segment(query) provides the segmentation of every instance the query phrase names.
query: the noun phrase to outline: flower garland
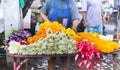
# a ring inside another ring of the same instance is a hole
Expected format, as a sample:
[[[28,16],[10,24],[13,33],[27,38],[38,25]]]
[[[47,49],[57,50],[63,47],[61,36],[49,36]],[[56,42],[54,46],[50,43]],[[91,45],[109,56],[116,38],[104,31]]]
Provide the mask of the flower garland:
[[[19,30],[12,30],[11,34],[7,40],[5,42],[5,46],[9,46],[9,43],[12,41],[20,42],[22,44],[27,44],[26,39],[27,41],[27,37],[31,36],[31,33],[25,30],[21,29]]]
[[[65,28],[62,24],[55,21],[56,22],[50,22],[46,21],[46,22],[40,24],[40,27],[37,33],[32,37],[28,37],[27,41],[30,45],[31,44],[35,42],[38,42],[39,39],[44,38],[45,38],[47,34],[52,33],[53,33],[53,34],[57,32],[61,32],[64,31],[67,35],[74,36],[77,34],[73,31],[75,30],[69,29],[71,28],[65,29]]]
[[[46,37],[47,33],[51,33],[52,30],[52,33],[56,33],[58,31],[59,32],[63,31],[65,28],[62,26],[63,25],[57,22],[48,22],[47,20],[46,22],[40,24],[40,27],[37,33],[33,37],[28,37],[27,41],[30,44],[34,43],[34,42],[37,42],[40,38],[43,38]],[[51,30],[50,32],[47,32],[50,27]],[[46,32],[47,32],[47,33]]]
[[[76,35],[75,31],[70,28],[68,28],[63,31],[69,36],[74,36],[72,37],[76,36]]]
[[[63,32],[57,32],[54,34],[48,34],[45,38],[41,38],[38,42],[34,42],[33,44],[26,45],[22,45],[18,42],[13,41],[11,42],[10,43],[9,48],[8,46],[9,53],[14,54],[30,55],[34,55],[49,54],[69,54],[76,53],[77,49],[75,46],[76,42],[73,38],[72,36],[68,36]]]
[[[94,43],[95,48],[101,52],[105,53],[109,53],[113,52],[113,51],[118,49],[118,43],[117,42],[109,41],[108,39],[106,40],[99,37],[101,36],[97,33],[87,32],[89,33],[85,32],[80,32],[82,33],[78,33],[74,38],[77,42],[79,42],[85,39],[87,39],[90,43]]]
[[[63,25],[57,22],[50,22],[46,21],[46,22],[40,24],[40,27],[37,33],[33,36],[29,36],[27,39],[27,43],[23,41],[17,42],[19,41],[13,40],[9,46],[10,46],[9,48],[9,52],[13,54],[24,54],[22,55],[29,54],[57,54],[70,53],[74,53],[76,52],[76,48],[75,46],[76,42],[73,38],[74,35],[75,37],[76,33],[75,34],[74,30],[70,29],[71,28],[65,29],[65,27]],[[18,45],[20,47],[17,47],[17,43]],[[16,50],[13,49],[16,48]],[[15,33],[18,34],[20,33]],[[23,34],[22,37],[24,34],[23,32]],[[26,33],[25,35],[27,36]]]
[[[85,68],[89,70],[90,69],[95,67],[97,62],[99,61],[100,63],[100,70],[102,66],[102,61],[100,57],[100,52],[95,48],[93,44],[92,44],[87,41],[82,41],[78,43],[77,42],[77,46],[76,44],[78,51],[75,57],[75,62],[79,68]]]

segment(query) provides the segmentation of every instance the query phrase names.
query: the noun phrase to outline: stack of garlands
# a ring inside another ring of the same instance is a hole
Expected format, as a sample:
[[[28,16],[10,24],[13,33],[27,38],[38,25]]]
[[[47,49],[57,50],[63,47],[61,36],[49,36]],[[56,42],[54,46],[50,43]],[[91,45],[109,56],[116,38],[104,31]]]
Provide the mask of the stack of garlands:
[[[73,38],[78,42],[76,46],[77,46],[78,51],[76,57],[75,56],[75,61],[76,61],[78,66],[81,68],[84,68],[82,67],[89,69],[93,68],[95,67],[97,62],[99,61],[101,65],[101,61],[102,62],[100,58],[100,54],[101,52],[104,53],[109,53],[113,52],[113,51],[118,49],[118,43],[116,42],[111,41],[104,37],[106,36],[103,36],[103,37],[97,33],[90,32],[86,33],[88,32],[80,32],[82,33],[77,33],[77,35]]]
[[[10,44],[8,49],[9,51],[9,53],[14,54],[30,55],[36,55],[47,54],[45,55],[50,54],[69,54],[76,53],[77,49],[75,46],[76,42],[72,37],[73,36],[68,36],[63,32],[57,32],[54,34],[46,34],[48,35],[44,38],[39,39],[41,40],[37,40],[39,41],[28,45],[22,45],[18,42],[12,42],[14,41],[10,42]]]
[[[27,37],[31,36],[31,33],[25,30],[21,29],[19,30],[12,30],[8,38],[7,40],[6,38],[5,44],[4,48],[5,46],[5,50],[6,48],[9,52],[9,53],[13,53],[13,54],[18,52],[21,47],[22,49],[23,45],[24,47],[28,45],[27,41]],[[13,44],[9,44],[12,42],[16,42]],[[10,48],[10,46],[11,46],[11,47]],[[7,49],[7,48],[8,48],[9,49]]]
[[[8,38],[5,42],[5,46],[9,46],[9,43],[12,41],[20,42],[22,44],[27,44],[27,37],[31,36],[31,33],[22,29],[18,30],[12,30]]]
[[[27,38],[28,44],[29,45],[21,45],[17,42],[12,42],[10,43],[10,47],[8,48],[10,53],[15,54],[31,55],[38,54],[65,54],[63,53],[67,54],[74,53],[78,50],[77,49],[75,46],[76,42],[73,38],[74,35],[75,37],[76,33],[75,34],[74,30],[70,29],[71,28],[65,29],[63,26],[63,25],[57,22],[45,22],[40,24],[40,28],[37,33],[33,36]],[[16,47],[17,46],[19,47]]]
[[[101,52],[105,53],[109,53],[113,52],[113,51],[118,49],[118,43],[117,42],[109,41],[108,39],[102,38],[102,36],[97,33],[87,32],[89,33],[83,32],[79,33],[73,38],[78,42],[81,42],[83,40],[88,40],[88,42],[93,43],[96,49],[100,51]]]
[[[41,37],[42,38],[46,37],[47,34],[52,33],[52,34],[58,32],[62,32],[63,31],[68,35],[74,36],[77,34],[73,31],[75,30],[69,29],[71,28],[65,29],[64,27],[61,23],[55,22],[50,22],[46,21],[46,22],[40,24],[40,28],[36,34],[32,37],[28,37],[27,41],[28,41],[29,44],[31,44],[38,41]]]
[[[49,33],[51,32],[54,33],[58,31],[59,32],[63,31],[65,28],[63,27],[62,24],[59,23],[57,22],[54,22],[52,23],[52,22],[48,22],[48,21],[45,22],[40,24],[40,28],[38,31],[33,37],[28,37],[27,41],[28,41],[29,44],[35,43],[34,42],[37,42],[40,38],[44,38],[47,35],[47,33]],[[49,30],[49,29],[51,29]],[[51,31],[50,31],[51,30]],[[49,32],[48,32],[49,31]]]

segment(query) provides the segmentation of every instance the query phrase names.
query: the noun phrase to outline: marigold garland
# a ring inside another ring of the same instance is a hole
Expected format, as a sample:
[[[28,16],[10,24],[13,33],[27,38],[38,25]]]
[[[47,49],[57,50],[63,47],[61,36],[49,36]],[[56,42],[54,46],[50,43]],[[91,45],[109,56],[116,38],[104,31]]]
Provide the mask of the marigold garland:
[[[118,49],[118,43],[116,42],[111,41],[107,40],[105,40],[98,38],[101,36],[97,33],[94,33],[90,32],[86,33],[88,32],[79,32],[81,33],[77,33],[77,35],[73,38],[78,42],[79,42],[85,39],[87,39],[89,42],[94,43],[96,49],[100,51],[101,52],[105,53],[109,53],[113,52],[113,51]]]
[[[69,29],[71,28],[65,29],[65,28],[62,24],[55,21],[56,22],[50,22],[46,21],[46,22],[40,24],[40,28],[36,34],[32,37],[28,37],[27,42],[30,44],[36,42],[41,38],[42,38],[46,37],[47,33],[54,33],[64,31],[67,35],[74,36],[77,34],[73,31],[75,30]],[[50,30],[49,31],[49,29],[50,29]]]
[[[68,28],[63,31],[68,35],[72,36],[76,36],[76,35],[75,31],[70,28]]]
[[[57,22],[50,22],[46,21],[46,22],[40,24],[40,27],[37,33],[32,37],[28,37],[27,42],[30,44],[36,42],[41,38],[44,38],[46,35],[47,30],[50,28],[54,34],[55,33],[58,32],[56,31],[60,32],[64,30],[65,28],[62,26],[63,25]]]

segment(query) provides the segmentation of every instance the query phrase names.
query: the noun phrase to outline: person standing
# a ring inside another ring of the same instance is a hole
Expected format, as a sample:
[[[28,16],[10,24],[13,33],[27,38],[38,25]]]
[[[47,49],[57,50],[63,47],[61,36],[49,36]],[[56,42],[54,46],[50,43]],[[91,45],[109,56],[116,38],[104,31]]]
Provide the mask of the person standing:
[[[117,31],[118,24],[118,20],[120,16],[120,0],[114,0],[114,4],[113,13],[113,21],[114,21],[116,28],[115,26],[115,31]]]
[[[120,9],[120,0],[114,0],[114,8],[118,10]]]
[[[84,26],[86,27],[85,32],[91,32],[89,31],[94,32],[96,32],[100,34],[103,34],[103,22],[106,23],[106,21],[103,14],[102,9],[102,1],[100,0],[83,0],[82,3],[82,14],[84,22]]]
[[[49,21],[54,22],[52,21],[57,21],[61,23],[67,28],[71,28],[75,30],[76,32],[76,29],[78,25],[78,24],[80,21],[79,17],[80,18],[79,14],[78,9],[73,1],[74,0],[47,0],[44,6],[42,7],[41,12],[41,17],[42,17],[44,21]],[[48,70],[54,70],[55,61],[55,57],[49,57],[48,62]],[[61,58],[62,66],[63,70],[68,70],[68,63],[69,65],[68,57],[63,57]]]

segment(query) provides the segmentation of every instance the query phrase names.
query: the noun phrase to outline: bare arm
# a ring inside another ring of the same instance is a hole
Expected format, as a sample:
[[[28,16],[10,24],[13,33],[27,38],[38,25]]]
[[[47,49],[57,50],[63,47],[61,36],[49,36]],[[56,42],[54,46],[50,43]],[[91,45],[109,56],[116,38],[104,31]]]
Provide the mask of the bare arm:
[[[77,20],[73,20],[72,24],[73,23],[72,29],[76,31],[76,29],[79,23],[79,20],[75,19]]]
[[[44,22],[45,21],[49,21],[48,17],[43,13],[41,11],[40,15]]]
[[[101,11],[102,11],[101,14],[103,23],[106,23],[106,20],[103,12],[103,8]]]
[[[87,27],[88,25],[86,18],[86,12],[84,11],[83,10],[82,15],[84,23],[84,26]]]

